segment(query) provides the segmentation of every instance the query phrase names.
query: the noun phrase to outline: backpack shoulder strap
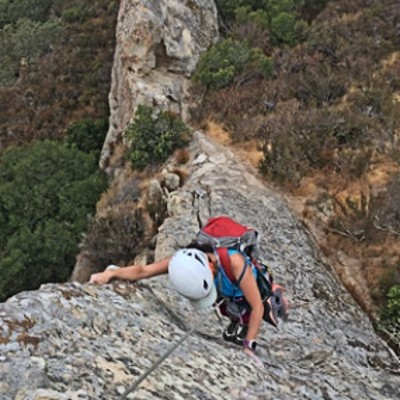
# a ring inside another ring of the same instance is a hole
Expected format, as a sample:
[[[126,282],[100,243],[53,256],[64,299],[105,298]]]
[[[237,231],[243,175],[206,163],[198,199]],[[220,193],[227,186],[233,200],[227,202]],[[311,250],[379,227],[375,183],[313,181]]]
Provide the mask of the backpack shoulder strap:
[[[216,250],[218,254],[219,261],[227,276],[230,281],[234,284],[238,286],[243,278],[248,264],[246,259],[244,255],[244,263],[242,271],[239,277],[239,279],[236,279],[234,275],[232,270],[232,266],[229,254],[227,248],[217,248]]]

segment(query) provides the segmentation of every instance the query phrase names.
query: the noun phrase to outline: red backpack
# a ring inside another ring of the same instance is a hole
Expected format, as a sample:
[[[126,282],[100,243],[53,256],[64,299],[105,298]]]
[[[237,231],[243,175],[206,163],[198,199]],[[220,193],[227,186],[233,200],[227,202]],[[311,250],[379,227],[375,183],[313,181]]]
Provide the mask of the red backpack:
[[[220,216],[209,219],[204,227],[198,233],[195,240],[200,246],[206,244],[212,246],[216,252],[216,254],[219,258],[219,262],[222,266],[229,279],[234,283],[238,283],[232,272],[230,258],[228,254],[228,249],[235,249],[253,258],[257,257],[259,238],[259,234],[256,229],[249,227],[243,225],[226,216]]]
[[[264,306],[264,320],[277,327],[277,316],[285,320],[287,316],[288,303],[283,293],[284,289],[273,282],[273,277],[269,266],[263,262],[258,262],[259,253],[259,232],[255,229],[241,224],[226,216],[220,216],[209,219],[206,224],[198,233],[195,240],[200,245],[210,245],[219,259],[218,262],[224,270],[229,280],[234,284],[238,286],[244,275],[246,268],[245,266],[240,277],[236,279],[232,271],[230,258],[228,252],[229,249],[235,249],[245,254],[250,257],[253,263],[259,271],[257,275],[257,284]]]

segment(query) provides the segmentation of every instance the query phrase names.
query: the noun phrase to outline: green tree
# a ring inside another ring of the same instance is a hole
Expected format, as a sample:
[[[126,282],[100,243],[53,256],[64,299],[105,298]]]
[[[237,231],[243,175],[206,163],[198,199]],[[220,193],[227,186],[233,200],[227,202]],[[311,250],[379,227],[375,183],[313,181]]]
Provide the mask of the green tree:
[[[4,3],[8,3],[7,10],[5,17],[12,22],[16,22],[22,18],[27,18],[33,21],[38,21],[43,22],[47,20],[49,16],[49,12],[52,6],[53,0],[16,0],[12,1],[4,1]]]
[[[400,285],[393,285],[389,290],[387,296],[388,301],[386,307],[383,312],[383,316],[386,322],[400,326]]]
[[[328,0],[302,0],[300,3],[300,10],[302,17],[308,21],[310,21],[317,16],[320,11],[324,8]]]
[[[260,10],[266,10],[268,6],[269,2],[268,0],[216,0],[216,2],[219,13],[226,22],[234,22],[235,20],[236,14],[239,8],[246,9],[248,10],[248,12]]]
[[[45,53],[50,50],[50,46],[54,42],[54,38],[58,36],[60,30],[60,26],[57,22],[49,21],[43,23],[39,22],[35,22],[26,18],[22,18],[16,23],[14,33],[10,38],[13,44],[13,52],[16,58],[25,58],[29,65],[38,55]]]
[[[108,119],[98,119],[94,120],[90,118],[85,118],[82,120],[74,123],[67,128],[66,137],[66,141],[69,146],[72,146],[86,153],[94,152],[96,158],[99,158],[102,147],[104,143],[105,137],[108,130]]]
[[[194,78],[205,86],[211,89],[218,89],[228,86],[239,73],[244,69],[245,65],[249,62],[251,54],[250,49],[242,42],[230,39],[226,39],[219,42],[208,50],[200,59]]]
[[[295,14],[287,12],[282,12],[271,18],[271,23],[270,30],[272,38],[273,43],[277,45],[282,44],[286,44],[291,45],[295,44],[296,40],[296,18]]]
[[[106,177],[98,170],[95,158],[92,154],[88,155],[74,148],[53,141],[44,141],[20,148],[10,148],[3,153],[0,160],[0,299],[4,300],[11,295],[26,289],[36,289],[41,283],[65,281],[71,273],[81,236],[86,229],[89,215],[94,214],[97,200],[106,187]]]
[[[52,45],[55,41],[59,34],[61,27],[59,23],[54,21],[38,22],[25,18],[21,18],[14,24],[8,24],[2,27],[0,31],[0,52],[1,56],[0,67],[0,85],[9,84],[13,82],[18,75],[21,64],[30,65],[37,59],[37,57],[50,51]]]
[[[134,122],[127,128],[126,137],[130,140],[131,148],[130,160],[134,168],[143,169],[148,166],[155,165],[163,162],[175,149],[185,147],[188,143],[191,135],[191,131],[180,118],[168,112],[155,111],[152,107],[139,105],[135,115]]]
[[[87,4],[83,4],[81,5],[76,5],[65,10],[62,14],[62,18],[65,22],[72,23],[81,23],[90,15],[89,8]]]

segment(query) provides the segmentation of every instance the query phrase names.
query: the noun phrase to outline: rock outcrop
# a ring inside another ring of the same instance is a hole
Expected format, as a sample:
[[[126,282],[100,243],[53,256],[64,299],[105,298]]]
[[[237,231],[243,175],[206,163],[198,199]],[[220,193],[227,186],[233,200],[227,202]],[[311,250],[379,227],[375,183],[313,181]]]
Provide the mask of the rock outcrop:
[[[218,37],[217,13],[214,1],[204,0],[162,0],[158,1],[138,0],[121,0],[116,35],[116,48],[113,67],[111,92],[109,96],[110,110],[110,126],[103,149],[100,163],[103,168],[107,167],[116,144],[122,142],[124,130],[132,118],[137,106],[143,104],[171,111],[186,118],[189,99],[187,95],[190,75],[194,70],[200,56]]]
[[[264,325],[259,338],[259,355],[265,363],[265,368],[256,365],[238,348],[221,340],[222,324],[213,313],[194,313],[187,301],[171,291],[166,275],[137,283],[115,282],[100,287],[75,283],[60,285],[48,284],[35,291],[21,293],[0,304],[0,400],[41,400],[116,399],[194,325],[198,327],[128,398],[142,399],[207,400],[300,399],[400,399],[400,362],[388,346],[376,335],[370,322],[336,278],[328,264],[322,259],[304,228],[290,212],[283,198],[271,191],[229,151],[209,141],[197,132],[190,148],[190,155],[183,187],[177,176],[165,174],[168,216],[158,231],[155,258],[164,257],[188,242],[210,215],[226,214],[246,224],[255,226],[262,234],[261,247],[266,260],[273,268],[276,280],[286,287],[291,307],[289,320],[277,329]],[[146,104],[173,111],[185,118],[188,100],[185,96],[189,77],[200,55],[218,36],[215,3],[208,0],[165,0],[155,1],[121,0],[110,102],[111,113],[110,126],[100,163],[106,168],[116,144],[123,141],[123,133],[138,104]]]
[[[169,216],[159,230],[156,252],[158,258],[171,254],[175,248],[187,243],[203,222],[211,215],[226,214],[258,228],[262,234],[261,248],[265,257],[275,272],[275,279],[286,287],[291,309],[289,320],[275,329],[264,324],[259,340],[259,353],[265,364],[264,370],[257,366],[238,349],[221,340],[221,324],[214,314],[195,314],[187,301],[179,297],[169,288],[168,279],[164,276],[136,283],[117,282],[99,287],[71,283],[63,285],[45,284],[39,291],[22,292],[0,305],[0,399],[26,399],[116,399],[189,329],[199,323],[198,329],[149,376],[128,399],[205,399],[209,400],[276,399],[400,399],[399,360],[376,334],[370,322],[320,257],[307,233],[290,212],[282,198],[267,188],[228,151],[210,142],[198,132],[190,148],[191,159],[187,165],[189,175],[183,187],[169,194]]]

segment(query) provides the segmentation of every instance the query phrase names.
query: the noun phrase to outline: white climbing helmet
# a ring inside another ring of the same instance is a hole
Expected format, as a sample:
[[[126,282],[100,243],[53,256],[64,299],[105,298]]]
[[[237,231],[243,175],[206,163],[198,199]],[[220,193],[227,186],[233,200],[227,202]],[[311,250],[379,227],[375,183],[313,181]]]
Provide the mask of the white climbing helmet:
[[[217,291],[214,282],[213,274],[209,266],[208,256],[203,252],[196,249],[183,249],[177,251],[170,260],[168,268],[170,281],[175,290],[183,296],[189,299],[195,309],[199,310],[210,306],[217,300]]]

